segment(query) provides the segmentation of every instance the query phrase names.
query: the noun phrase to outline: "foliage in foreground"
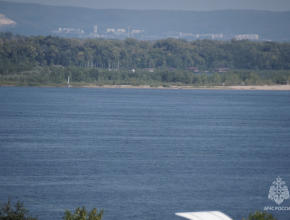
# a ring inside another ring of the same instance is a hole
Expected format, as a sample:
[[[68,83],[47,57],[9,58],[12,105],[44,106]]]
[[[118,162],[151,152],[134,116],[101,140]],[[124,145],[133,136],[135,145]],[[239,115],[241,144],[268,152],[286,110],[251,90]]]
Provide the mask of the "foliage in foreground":
[[[242,219],[245,220],[276,220],[278,219],[274,218],[272,214],[269,214],[264,211],[265,212],[260,212],[259,210],[254,213],[251,213],[248,218],[249,219]]]
[[[64,215],[63,218],[65,220],[101,220],[104,213],[104,211],[103,209],[98,213],[96,208],[94,208],[88,213],[85,207],[83,206],[82,208],[78,207],[76,208],[75,213],[72,213],[68,210],[66,210]]]
[[[10,198],[8,198],[8,202],[6,203],[1,203],[0,206],[0,220],[38,220],[38,218],[36,217],[28,216],[29,211],[26,209],[22,202],[18,201],[15,206],[11,204]],[[103,217],[104,211],[103,209],[98,213],[96,208],[94,208],[89,212],[88,213],[86,209],[83,205],[83,208],[77,207],[74,213],[72,213],[68,210],[65,210],[64,217],[63,215],[63,220],[101,220]],[[264,211],[262,212],[258,210],[254,213],[250,213],[247,219],[242,218],[244,219],[242,220],[276,220],[278,219],[274,218],[272,214],[269,214]]]
[[[15,206],[11,204],[10,198],[8,198],[8,202],[6,203],[2,203],[0,209],[0,220],[37,220],[37,217],[28,216],[29,211],[27,210],[23,204],[23,202],[18,201]]]

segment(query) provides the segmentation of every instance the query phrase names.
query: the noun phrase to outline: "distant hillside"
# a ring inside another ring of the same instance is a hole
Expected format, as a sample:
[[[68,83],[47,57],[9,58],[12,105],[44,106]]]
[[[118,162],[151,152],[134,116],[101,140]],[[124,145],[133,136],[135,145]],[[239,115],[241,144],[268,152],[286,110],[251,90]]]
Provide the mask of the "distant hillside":
[[[127,34],[128,27],[132,30],[146,30],[141,37],[153,36],[152,39],[157,38],[162,38],[170,36],[180,36],[180,32],[185,33],[199,34],[223,34],[224,38],[230,38],[233,36],[243,34],[258,34],[260,40],[270,39],[276,41],[290,41],[290,12],[276,12],[264,11],[242,10],[231,10],[204,12],[188,11],[171,11],[149,10],[145,11],[131,10],[103,9],[104,10],[71,7],[47,6],[35,4],[12,3],[3,1],[0,1],[0,13],[18,24],[13,27],[7,27],[5,31],[27,35],[59,35],[51,31],[61,28],[72,28],[84,30],[85,35],[93,31],[94,25],[98,25],[98,34],[105,33],[108,28],[117,29],[125,29]],[[141,38],[140,34],[135,36]]]

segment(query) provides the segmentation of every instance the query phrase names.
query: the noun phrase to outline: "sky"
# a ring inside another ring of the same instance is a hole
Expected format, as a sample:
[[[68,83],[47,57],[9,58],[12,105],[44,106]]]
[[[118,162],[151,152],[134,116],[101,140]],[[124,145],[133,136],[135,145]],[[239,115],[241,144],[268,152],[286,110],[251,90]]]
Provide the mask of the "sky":
[[[4,0],[9,2],[36,3],[46,5],[64,6],[68,6],[83,7],[97,9],[106,9],[110,8],[121,9],[146,10],[179,10],[202,11],[224,10],[227,9],[246,9],[257,10],[280,11],[290,11],[290,0]]]

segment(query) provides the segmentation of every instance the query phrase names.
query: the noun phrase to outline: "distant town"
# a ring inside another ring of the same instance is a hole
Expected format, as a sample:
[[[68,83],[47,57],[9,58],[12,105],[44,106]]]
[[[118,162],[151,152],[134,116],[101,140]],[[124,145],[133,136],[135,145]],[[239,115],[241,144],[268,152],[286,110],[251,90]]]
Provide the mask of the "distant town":
[[[125,39],[129,37],[138,39],[143,40],[154,40],[162,38],[171,38],[180,39],[195,40],[199,39],[226,40],[232,39],[234,38],[238,40],[245,40],[243,39],[252,40],[259,40],[259,34],[242,34],[238,35],[224,34],[214,34],[210,33],[208,34],[192,33],[188,33],[173,31],[168,31],[161,34],[155,35],[151,33],[148,33],[144,30],[140,30],[132,29],[131,31],[130,27],[123,29],[108,28],[104,31],[98,31],[98,26],[96,25],[92,27],[92,32],[88,33],[81,29],[73,28],[61,27],[57,30],[52,30],[52,33],[64,37],[90,38],[116,39]]]

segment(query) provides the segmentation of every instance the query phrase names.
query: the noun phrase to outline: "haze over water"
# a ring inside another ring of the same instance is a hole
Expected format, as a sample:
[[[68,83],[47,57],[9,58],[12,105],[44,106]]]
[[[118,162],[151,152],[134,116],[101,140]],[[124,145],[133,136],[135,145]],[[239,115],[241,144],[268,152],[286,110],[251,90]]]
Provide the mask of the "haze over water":
[[[45,88],[0,87],[0,202],[6,202],[9,195],[13,201],[20,199],[33,215],[38,215],[40,220],[51,219],[61,219],[65,209],[73,210],[78,206],[85,206],[89,210],[94,207],[105,209],[104,220],[120,219],[133,220],[158,219],[177,220],[182,218],[175,216],[175,212],[220,210],[235,219],[246,218],[251,211],[262,210],[267,206],[279,206],[267,198],[271,184],[279,175],[290,188],[290,148],[290,104],[288,91],[247,91],[122,89]],[[280,220],[290,220],[290,211],[271,211]],[[290,198],[279,205],[290,207]]]

